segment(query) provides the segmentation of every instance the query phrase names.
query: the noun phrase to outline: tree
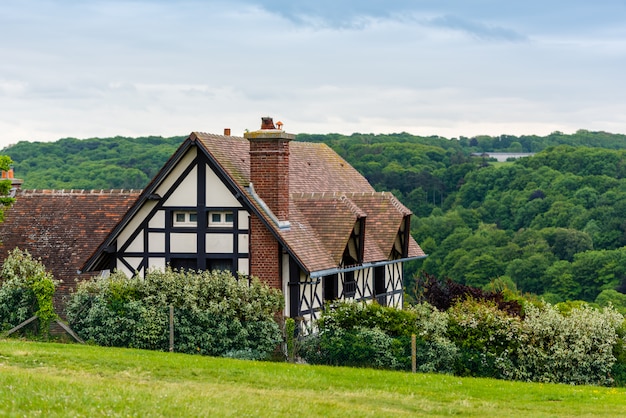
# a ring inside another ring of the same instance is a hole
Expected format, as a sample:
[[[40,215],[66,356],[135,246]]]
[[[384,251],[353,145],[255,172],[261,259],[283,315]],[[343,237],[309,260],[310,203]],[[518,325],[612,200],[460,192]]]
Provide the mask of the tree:
[[[4,213],[4,208],[8,206],[14,202],[13,198],[8,195],[12,186],[10,179],[0,180],[0,223],[3,219]],[[0,170],[7,172],[9,171],[11,167],[12,161],[10,157],[4,155],[0,155]]]

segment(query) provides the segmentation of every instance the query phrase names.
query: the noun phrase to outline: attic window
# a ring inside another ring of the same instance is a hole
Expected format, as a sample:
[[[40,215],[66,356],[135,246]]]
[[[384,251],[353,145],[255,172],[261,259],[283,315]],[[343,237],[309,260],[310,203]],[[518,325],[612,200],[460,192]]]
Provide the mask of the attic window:
[[[233,212],[229,211],[210,211],[209,213],[208,222],[210,227],[233,227]]]
[[[197,226],[197,213],[194,211],[177,211],[173,213],[173,225],[179,227]]]

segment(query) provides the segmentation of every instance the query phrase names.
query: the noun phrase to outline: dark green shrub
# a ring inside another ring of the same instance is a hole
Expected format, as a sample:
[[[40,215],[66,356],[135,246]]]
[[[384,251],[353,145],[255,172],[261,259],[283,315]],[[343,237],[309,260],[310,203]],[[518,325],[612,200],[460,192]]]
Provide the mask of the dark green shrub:
[[[358,327],[346,330],[338,327],[329,326],[317,334],[310,335],[305,338],[301,352],[305,360],[310,363],[341,366],[382,368],[387,369],[398,369],[401,365],[400,359],[404,354],[404,348],[398,340],[391,337],[377,327],[371,328]]]
[[[614,385],[623,387],[626,386],[626,319],[617,330],[618,339],[616,343],[613,347],[613,355],[616,359],[610,374],[614,381]]]
[[[360,303],[344,302],[327,306],[318,323],[320,329],[327,327],[336,327],[344,329],[350,329],[359,327],[368,328],[378,328],[388,335],[393,337],[400,336],[409,336],[419,331],[416,321],[417,317],[414,311],[410,309],[406,310],[401,310],[389,307],[384,307],[375,303]]]
[[[300,352],[303,358],[310,363],[321,364],[411,370],[411,335],[415,334],[417,338],[417,369],[426,372],[450,372],[457,350],[444,335],[448,316],[427,305],[421,305],[403,310],[381,306],[376,304],[344,302],[329,306],[324,310],[318,323],[318,332],[304,338]]]
[[[100,345],[169,350],[169,305],[174,306],[174,351],[210,355],[260,359],[268,357],[282,340],[280,329],[274,318],[282,308],[283,299],[279,291],[274,290],[254,279],[250,282],[237,280],[228,272],[176,272],[169,269],[165,271],[149,271],[144,278],[136,277],[128,278],[120,272],[105,278],[99,278],[80,284],[68,303],[68,320],[75,331],[84,339]]]

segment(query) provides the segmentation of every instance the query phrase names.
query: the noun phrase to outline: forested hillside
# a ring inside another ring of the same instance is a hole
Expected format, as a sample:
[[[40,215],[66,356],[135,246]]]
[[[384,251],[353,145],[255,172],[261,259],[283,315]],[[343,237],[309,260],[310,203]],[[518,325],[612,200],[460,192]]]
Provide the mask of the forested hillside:
[[[420,270],[478,287],[491,286],[494,279],[503,284],[540,295],[551,301],[580,299],[626,306],[626,274],[626,136],[581,130],[571,136],[556,132],[547,136],[509,136],[450,139],[438,137],[417,137],[405,133],[385,135],[355,134],[348,136],[336,134],[321,135],[299,134],[298,140],[326,142],[358,169],[379,190],[393,191],[416,215],[411,232],[429,255],[427,260],[409,265],[410,272],[415,274]],[[182,141],[184,137],[166,138],[154,137],[137,139],[116,137],[105,139],[65,139],[52,143],[19,143],[2,151],[15,161],[16,174],[25,180],[25,188],[143,188]],[[469,155],[470,153],[495,152],[537,152],[535,156],[504,163],[497,163]]]
[[[114,138],[96,138],[81,140],[73,138],[61,139],[55,142],[30,142],[22,141],[3,150],[1,154],[10,156],[14,162],[16,175],[24,180],[23,188],[32,189],[109,189],[114,188],[143,189],[182,142],[185,137],[173,137],[169,138],[155,137],[130,138],[122,137]]]

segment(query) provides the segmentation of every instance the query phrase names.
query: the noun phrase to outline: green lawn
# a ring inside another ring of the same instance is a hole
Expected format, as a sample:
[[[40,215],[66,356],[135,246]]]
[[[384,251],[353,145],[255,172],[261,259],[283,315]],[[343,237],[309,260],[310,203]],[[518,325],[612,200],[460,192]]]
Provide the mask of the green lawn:
[[[538,417],[545,416],[626,416],[626,390],[622,388],[538,384],[373,370],[296,365],[283,363],[255,362],[127,349],[105,348],[72,344],[38,343],[15,340],[0,340],[0,416],[237,416],[342,416],[441,416],[454,415],[487,417],[518,416]]]

